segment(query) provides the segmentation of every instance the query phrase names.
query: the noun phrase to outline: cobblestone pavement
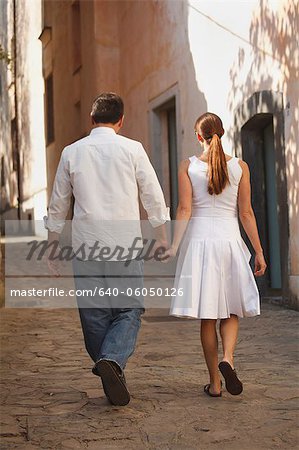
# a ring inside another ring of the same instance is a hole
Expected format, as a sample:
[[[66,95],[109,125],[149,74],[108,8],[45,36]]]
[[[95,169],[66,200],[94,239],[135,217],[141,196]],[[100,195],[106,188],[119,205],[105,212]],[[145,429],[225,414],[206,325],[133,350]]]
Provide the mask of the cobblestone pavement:
[[[1,449],[86,449],[90,450],[129,449],[200,449],[248,450],[265,449],[293,449],[298,444],[296,432],[296,410],[298,406],[296,382],[296,370],[298,316],[297,312],[265,304],[260,317],[241,320],[240,338],[236,355],[236,367],[245,387],[242,396],[232,397],[225,390],[222,398],[210,398],[203,393],[203,386],[208,380],[199,339],[199,324],[198,320],[178,319],[167,316],[167,310],[151,309],[144,316],[137,349],[127,366],[126,375],[132,398],[127,407],[113,407],[107,403],[98,378],[91,374],[91,363],[84,349],[78,315],[76,309],[1,309],[2,360],[1,369]]]

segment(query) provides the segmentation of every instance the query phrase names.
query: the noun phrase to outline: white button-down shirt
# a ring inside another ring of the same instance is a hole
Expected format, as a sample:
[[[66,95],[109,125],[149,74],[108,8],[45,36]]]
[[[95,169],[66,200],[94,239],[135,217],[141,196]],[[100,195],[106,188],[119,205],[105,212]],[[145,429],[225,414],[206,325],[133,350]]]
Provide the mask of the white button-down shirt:
[[[83,243],[91,246],[96,240],[102,245],[119,245],[127,247],[134,235],[140,235],[140,216],[138,194],[147,213],[149,221],[154,228],[170,220],[169,210],[166,206],[162,190],[153,167],[141,143],[118,134],[110,127],[95,127],[88,136],[64,148],[58,166],[48,210],[48,216],[44,217],[45,227],[50,231],[61,233],[64,227],[66,217],[69,209],[72,193],[75,199],[74,212],[72,223],[72,238],[74,251]]]

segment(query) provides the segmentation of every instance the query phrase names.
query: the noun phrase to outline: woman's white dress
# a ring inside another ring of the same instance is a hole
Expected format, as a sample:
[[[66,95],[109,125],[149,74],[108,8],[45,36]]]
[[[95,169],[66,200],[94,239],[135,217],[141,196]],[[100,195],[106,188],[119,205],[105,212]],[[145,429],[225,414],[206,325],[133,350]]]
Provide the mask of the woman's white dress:
[[[219,195],[210,195],[207,190],[207,172],[208,164],[197,157],[191,156],[188,172],[193,187],[192,214],[180,247],[176,269],[174,284],[176,294],[172,299],[170,315],[207,319],[228,318],[232,314],[242,317],[260,315],[260,302],[259,293],[253,273],[249,263],[251,254],[240,234],[237,207],[238,187],[242,174],[242,170],[237,157],[232,157],[227,163],[230,182]]]

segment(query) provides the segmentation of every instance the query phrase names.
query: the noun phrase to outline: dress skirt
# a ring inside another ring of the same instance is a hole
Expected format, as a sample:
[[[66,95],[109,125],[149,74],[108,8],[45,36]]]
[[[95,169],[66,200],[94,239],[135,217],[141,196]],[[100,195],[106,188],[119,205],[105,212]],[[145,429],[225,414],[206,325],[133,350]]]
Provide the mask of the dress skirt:
[[[215,319],[228,318],[232,314],[242,317],[256,316],[260,314],[260,297],[256,282],[249,262],[251,254],[241,235],[237,216],[222,217],[191,217],[181,244],[177,262],[174,285],[176,295],[172,299],[170,315],[206,319]]]

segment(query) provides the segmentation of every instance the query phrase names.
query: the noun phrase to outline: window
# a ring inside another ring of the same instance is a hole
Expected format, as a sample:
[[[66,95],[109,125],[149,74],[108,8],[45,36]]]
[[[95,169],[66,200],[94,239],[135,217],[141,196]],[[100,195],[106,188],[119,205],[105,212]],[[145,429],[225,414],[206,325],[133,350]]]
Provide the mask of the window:
[[[46,141],[47,145],[48,145],[54,141],[54,110],[53,87],[53,78],[52,74],[46,78],[45,83],[46,117]]]

